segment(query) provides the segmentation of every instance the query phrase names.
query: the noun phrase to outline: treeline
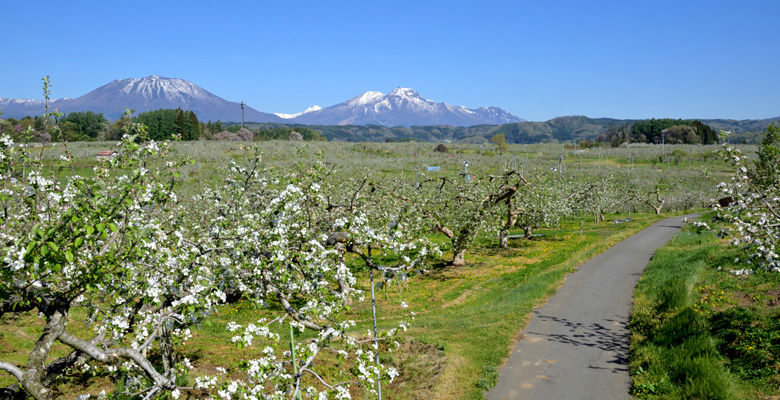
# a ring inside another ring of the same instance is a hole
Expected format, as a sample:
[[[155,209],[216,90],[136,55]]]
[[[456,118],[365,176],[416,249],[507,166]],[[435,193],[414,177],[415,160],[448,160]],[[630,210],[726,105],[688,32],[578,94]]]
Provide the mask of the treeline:
[[[140,113],[133,117],[124,116],[112,122],[107,120],[102,113],[95,113],[91,111],[70,113],[63,116],[46,116],[0,119],[0,135],[7,135],[17,142],[48,142],[103,141],[120,140],[125,131],[125,127],[130,121],[146,124],[146,134],[149,139],[158,141],[175,139],[182,140],[224,140],[229,137],[244,140],[290,140],[323,141],[328,140],[314,129],[303,127],[276,126],[246,130],[240,135],[226,135],[226,133],[236,133],[241,129],[240,125],[225,124],[220,121],[201,123],[194,112],[179,109],[162,109]]]
[[[394,141],[417,140],[430,142],[448,140],[475,143],[488,143],[490,138],[503,133],[507,144],[528,144],[544,142],[584,142],[602,146],[619,146],[625,142],[638,143],[674,143],[709,144],[718,142],[718,132],[702,121],[696,120],[666,119],[640,120],[622,120],[603,118],[597,119],[580,116],[557,117],[545,122],[527,122],[498,125],[480,125],[468,127],[457,127],[441,125],[433,126],[389,127],[374,125],[323,126],[319,125],[308,126],[319,132],[330,140],[355,142],[366,141]],[[250,125],[254,127],[264,129],[285,125],[267,123]]]
[[[648,120],[642,120],[634,122],[631,127],[631,141],[636,142],[650,143],[689,144],[715,144],[719,143],[719,134],[709,126],[698,120],[666,119],[652,119]]]
[[[300,135],[301,139],[307,141],[327,141],[328,139],[316,130],[309,127],[299,126],[290,126],[278,124],[271,124],[265,125],[251,124],[255,128],[243,128],[244,130],[252,133],[252,140],[258,141],[277,140],[295,140],[296,134]],[[209,121],[206,125],[205,132],[209,139],[216,139],[220,137],[219,132],[237,133],[242,130],[241,126],[237,124],[225,124],[219,121],[215,123]]]
[[[143,123],[147,128],[147,134],[150,139],[159,141],[171,139],[173,134],[180,140],[199,140],[201,136],[202,128],[194,112],[190,111],[185,111],[180,108],[176,109],[162,109],[141,113],[133,121]]]
[[[75,112],[59,117],[47,116],[25,117],[21,119],[10,118],[6,119],[0,119],[0,134],[7,135],[16,141],[22,142],[77,141],[102,140],[115,140],[121,138],[123,122],[119,120],[112,123],[105,118],[102,113],[95,113],[91,111]]]

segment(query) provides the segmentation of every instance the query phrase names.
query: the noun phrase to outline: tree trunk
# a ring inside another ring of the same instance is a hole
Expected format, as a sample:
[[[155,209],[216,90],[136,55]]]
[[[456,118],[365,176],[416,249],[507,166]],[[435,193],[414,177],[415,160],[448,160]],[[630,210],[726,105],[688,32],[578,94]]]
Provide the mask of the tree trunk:
[[[461,266],[465,265],[465,255],[466,249],[461,249],[453,252],[453,258],[452,265],[455,266]]]
[[[163,364],[163,373],[166,374],[174,365],[174,352],[171,335],[171,327],[168,325],[173,322],[167,321],[162,324],[160,330],[159,343],[161,352],[161,356]]]
[[[341,277],[337,279],[337,282],[339,291],[343,296],[345,300],[345,305],[352,305],[352,300],[349,296],[350,288],[349,283]],[[344,261],[344,254],[345,250],[344,245],[340,242],[334,243],[334,248],[339,254],[337,261],[337,265],[346,265]]]
[[[532,228],[529,226],[525,226],[524,228],[523,226],[524,233],[524,237],[527,239],[532,239],[533,235],[532,234]]]
[[[665,202],[665,199],[660,198],[660,190],[657,186],[655,190],[656,200],[658,201],[658,205],[657,206],[651,203],[650,201],[646,200],[646,204],[647,204],[653,208],[656,213],[656,215],[660,215]]]
[[[43,385],[43,379],[45,376],[45,362],[55,341],[63,334],[68,317],[68,309],[65,307],[59,307],[47,317],[46,327],[30,355],[26,369],[20,383],[25,390],[29,394],[37,400],[44,400],[51,399],[53,394],[51,389]]]
[[[500,233],[500,248],[508,248],[508,232],[504,230],[501,230]]]

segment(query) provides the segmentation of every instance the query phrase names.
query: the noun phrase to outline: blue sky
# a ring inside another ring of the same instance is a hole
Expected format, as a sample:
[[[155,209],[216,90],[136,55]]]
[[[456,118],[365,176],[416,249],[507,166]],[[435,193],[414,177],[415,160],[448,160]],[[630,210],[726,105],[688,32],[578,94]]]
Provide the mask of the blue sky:
[[[527,120],[540,121],[563,115],[623,118],[715,118],[750,119],[780,116],[780,1],[685,1],[402,1],[145,1],[119,2],[103,1],[10,1],[0,6],[3,15],[2,58],[0,65],[0,97],[41,99],[41,77],[51,75],[53,97],[78,97],[115,79],[156,75],[186,79],[227,100],[242,101],[263,112],[296,113],[311,105],[330,106],[369,90],[388,92],[398,86],[411,87],[430,100],[471,107],[496,105]]]

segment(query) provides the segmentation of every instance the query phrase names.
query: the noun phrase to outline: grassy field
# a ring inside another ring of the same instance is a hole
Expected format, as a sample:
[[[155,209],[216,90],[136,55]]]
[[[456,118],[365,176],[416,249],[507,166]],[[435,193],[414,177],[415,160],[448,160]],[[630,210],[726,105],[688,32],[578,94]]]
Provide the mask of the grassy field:
[[[399,336],[399,351],[382,353],[383,362],[395,365],[401,374],[384,392],[386,399],[477,399],[496,382],[500,365],[505,360],[534,307],[541,305],[578,266],[616,243],[656,221],[682,209],[683,201],[673,202],[672,193],[697,192],[705,199],[711,194],[703,169],[711,176],[724,177],[729,171],[710,156],[713,146],[666,146],[667,154],[679,149],[676,160],[667,162],[659,146],[574,151],[559,144],[511,145],[507,152],[496,154],[494,146],[449,144],[450,153],[433,152],[434,143],[308,143],[275,141],[255,143],[221,142],[175,142],[172,156],[195,160],[184,175],[182,192],[192,194],[223,179],[220,169],[230,160],[245,161],[253,152],[252,146],[259,146],[267,167],[287,169],[297,162],[310,163],[320,160],[346,176],[373,175],[414,179],[437,173],[426,170],[430,166],[438,166],[441,174],[453,175],[463,170],[463,161],[469,161],[469,172],[478,176],[499,172],[508,167],[541,174],[552,174],[571,181],[587,181],[599,176],[623,176],[634,185],[659,185],[670,192],[664,216],[650,215],[648,207],[633,209],[630,223],[612,224],[609,220],[622,220],[629,216],[610,211],[605,222],[595,225],[591,218],[580,235],[580,220],[566,220],[561,227],[535,230],[540,235],[532,240],[510,239],[508,250],[499,248],[497,239],[490,234],[482,235],[467,256],[466,267],[449,267],[446,257],[430,266],[429,272],[402,285],[379,289],[379,328],[390,328],[408,317],[410,309],[417,314],[408,331]],[[251,355],[256,348],[237,349],[231,342],[232,334],[224,329],[229,320],[244,324],[255,321],[269,311],[240,303],[223,307],[195,331],[180,356],[189,358],[195,367],[188,378],[215,372],[216,366],[234,363]],[[13,314],[0,318],[0,359],[23,365],[43,322],[34,314]],[[68,148],[74,158],[73,168],[61,168],[62,146],[48,146],[38,153],[61,178],[74,173],[90,175],[96,152],[112,148],[112,143],[72,143]],[[112,390],[117,380],[104,374],[84,387],[89,372],[72,371],[60,389],[63,396]],[[358,324],[353,334],[365,336],[370,322],[370,303],[362,302],[350,310]],[[345,371],[337,359],[324,359],[331,378],[338,379]],[[359,275],[359,288],[368,290],[368,274],[355,263],[351,266]],[[84,313],[78,309],[73,312],[73,324],[85,333]],[[11,376],[0,372],[0,387],[13,383]],[[53,357],[65,354],[64,345],[54,350]],[[356,387],[353,397],[362,399],[365,395]],[[409,310],[401,310],[401,299],[409,304]]]
[[[721,399],[776,398],[780,393],[780,276],[755,268],[751,274],[743,273],[752,266],[746,264],[746,255],[712,232],[698,233],[688,227],[657,253],[636,288],[634,310],[631,321],[632,337],[631,367],[632,375],[632,392],[637,398],[660,399]],[[707,214],[703,219],[709,221],[713,215]]]

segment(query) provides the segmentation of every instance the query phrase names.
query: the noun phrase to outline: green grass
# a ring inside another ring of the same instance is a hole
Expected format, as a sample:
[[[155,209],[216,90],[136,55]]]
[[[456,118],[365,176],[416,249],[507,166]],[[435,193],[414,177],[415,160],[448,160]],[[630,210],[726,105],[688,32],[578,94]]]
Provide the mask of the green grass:
[[[467,265],[459,268],[447,266],[448,253],[423,276],[411,280],[402,288],[403,296],[417,315],[409,331],[404,334],[399,352],[382,354],[383,361],[395,365],[402,374],[383,394],[389,399],[477,399],[496,382],[498,369],[508,356],[531,312],[556,291],[567,274],[589,259],[668,214],[661,216],[633,213],[631,223],[611,224],[609,219],[626,219],[626,214],[609,214],[608,221],[594,226],[592,218],[586,218],[583,237],[579,235],[580,219],[564,222],[562,228],[534,230],[545,235],[534,240],[512,239],[508,249],[500,249],[495,238],[482,237],[466,255]],[[259,144],[266,166],[287,169],[296,161],[315,162],[319,150],[325,163],[354,175],[363,173],[416,179],[424,166],[440,165],[442,175],[461,172],[463,160],[470,160],[469,172],[476,174],[496,173],[507,165],[530,169],[549,170],[561,152],[562,145],[512,145],[507,153],[488,155],[493,147],[476,145],[451,145],[449,153],[434,153],[434,143],[306,143],[308,152],[295,156],[299,143],[277,141],[254,143],[218,142],[174,143],[174,157],[187,157],[196,160],[183,175],[182,194],[192,194],[223,179],[220,169],[230,159],[245,160],[252,154],[251,146]],[[224,329],[231,319],[244,325],[263,316],[267,311],[239,303],[223,307],[192,333],[193,337],[181,351],[196,367],[190,377],[214,373],[215,367],[233,364],[251,356],[257,347],[238,350],[229,339],[234,335]],[[0,359],[23,365],[40,330],[41,322],[34,314],[23,314],[13,321],[6,316],[0,322]],[[584,156],[580,170],[580,158],[564,154],[569,179],[585,180],[602,173],[625,174],[627,169],[615,161],[625,160],[627,149],[607,149],[609,156],[599,160],[597,149],[590,149]],[[392,328],[409,314],[401,309],[398,289],[392,286],[379,290],[379,328]],[[76,172],[90,175],[96,151],[112,148],[113,143],[72,143],[69,148],[74,155]],[[633,182],[653,182],[664,177],[644,159],[656,156],[657,148],[632,149],[638,167],[630,171]],[[665,294],[667,310],[672,310],[696,300],[696,278],[679,277],[683,289]],[[109,393],[114,384],[106,376],[88,388],[75,372],[61,388],[63,393],[98,393],[103,387]],[[369,302],[354,306],[350,317],[359,322],[354,335],[363,335],[370,322]],[[671,165],[675,175],[700,185],[700,172],[694,168]],[[344,366],[336,360],[322,359],[330,378],[340,378]],[[54,168],[62,148],[46,147],[43,158]],[[76,310],[70,327],[87,333]],[[361,289],[367,289],[368,276],[355,265]],[[9,375],[0,372],[0,387],[14,382]],[[61,345],[53,355],[63,355],[67,350]],[[362,393],[356,389],[354,398],[362,398]],[[700,368],[697,360],[688,369]],[[306,340],[305,334],[295,340]],[[64,169],[61,176],[71,173]]]
[[[497,371],[509,354],[530,313],[556,291],[566,276],[588,259],[660,218],[654,215],[633,215],[633,222],[625,224],[602,223],[596,226],[586,224],[583,237],[579,237],[579,221],[567,221],[561,229],[538,230],[545,235],[533,240],[512,239],[508,249],[500,249],[496,240],[483,238],[473,252],[467,253],[467,266],[452,267],[442,263],[434,266],[427,275],[411,279],[401,290],[411,310],[417,313],[409,331],[401,335],[401,348],[396,352],[382,354],[383,361],[395,365],[401,374],[383,393],[387,399],[477,399],[497,381]],[[213,374],[217,366],[231,365],[252,356],[256,346],[239,350],[229,341],[233,334],[224,329],[232,319],[241,324],[255,321],[268,311],[243,303],[224,306],[204,324],[194,330],[192,339],[182,349],[182,356],[190,359],[197,368],[189,374],[192,379],[201,374]],[[34,314],[20,314],[15,321],[4,316],[1,326],[2,359],[23,365],[42,323]],[[378,291],[379,328],[391,328],[408,315],[408,310],[402,310],[397,287],[389,286]],[[108,377],[99,378],[90,386],[84,386],[84,379],[74,372],[59,389],[65,394],[110,391],[113,385]],[[354,333],[361,336],[370,325],[370,301],[353,306],[351,318],[359,322]],[[344,366],[336,360],[323,359],[329,378],[337,379],[344,375]],[[76,310],[70,327],[80,326],[83,334],[87,333]],[[368,289],[366,272],[359,273],[360,289]],[[0,387],[14,382],[10,375],[0,374]],[[52,353],[62,355],[67,351],[64,347]],[[285,334],[286,325],[273,328]],[[355,398],[362,398],[362,391],[355,389]],[[306,334],[295,339],[305,341]],[[625,215],[614,215],[616,220]]]
[[[640,216],[631,224],[603,224],[586,229],[583,237],[579,238],[579,226],[574,220],[558,230],[544,230],[545,237],[529,241],[524,240],[510,241],[510,249],[498,249],[495,243],[483,243],[479,249],[469,255],[470,262],[463,268],[444,267],[410,283],[406,291],[409,304],[418,314],[407,336],[411,340],[434,345],[443,349],[444,366],[426,379],[431,391],[422,397],[418,389],[405,393],[391,393],[389,398],[480,399],[485,391],[494,385],[497,379],[497,370],[508,356],[523,326],[527,323],[530,313],[556,291],[565,276],[588,259],[658,219],[654,216]],[[394,314],[400,316],[400,310],[393,308],[392,301],[380,304],[384,322],[394,321]],[[400,376],[400,385],[407,379],[420,377]]]
[[[636,289],[631,325],[632,332],[630,365],[632,377],[632,394],[638,398],[659,399],[740,399],[780,394],[778,372],[780,364],[780,309],[776,301],[780,279],[776,274],[758,271],[751,275],[739,277],[729,271],[747,267],[735,261],[745,255],[711,232],[698,233],[687,228],[656,253]],[[761,302],[762,297],[775,300]]]

